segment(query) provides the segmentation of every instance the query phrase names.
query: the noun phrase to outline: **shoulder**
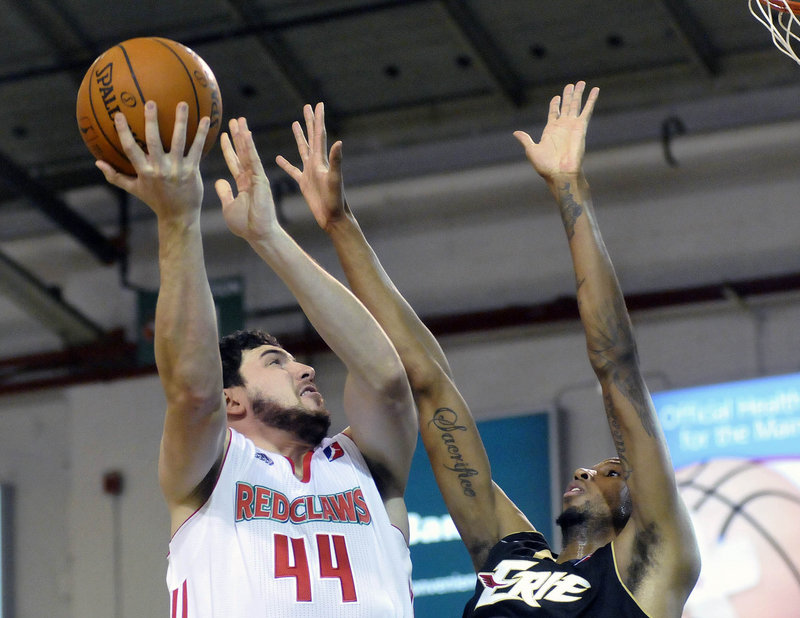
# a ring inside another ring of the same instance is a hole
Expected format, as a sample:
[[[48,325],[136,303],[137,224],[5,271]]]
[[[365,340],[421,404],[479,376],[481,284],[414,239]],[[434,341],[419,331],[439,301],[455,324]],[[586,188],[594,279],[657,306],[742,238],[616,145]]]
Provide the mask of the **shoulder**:
[[[242,433],[231,427],[227,428],[226,446],[231,449],[242,450],[249,448],[251,445],[254,446],[253,440]]]
[[[340,457],[346,455],[359,461],[364,461],[363,455],[356,444],[346,431],[344,431],[332,436],[324,438],[314,450],[315,453],[321,453],[326,455],[330,459],[331,454]]]
[[[324,438],[316,450],[316,452],[322,452],[328,459],[346,456],[356,467],[361,468],[365,474],[372,477],[377,481],[381,478],[380,468],[376,468],[375,462],[370,461],[361,450],[353,438],[349,427],[333,436]]]

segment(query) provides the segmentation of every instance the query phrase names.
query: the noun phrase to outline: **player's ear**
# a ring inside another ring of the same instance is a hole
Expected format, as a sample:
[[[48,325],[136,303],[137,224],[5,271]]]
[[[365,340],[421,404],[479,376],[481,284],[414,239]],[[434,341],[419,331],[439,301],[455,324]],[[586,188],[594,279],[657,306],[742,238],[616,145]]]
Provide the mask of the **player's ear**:
[[[229,420],[233,421],[241,419],[246,416],[247,409],[244,402],[244,390],[240,387],[231,387],[223,390],[226,408],[226,413]]]

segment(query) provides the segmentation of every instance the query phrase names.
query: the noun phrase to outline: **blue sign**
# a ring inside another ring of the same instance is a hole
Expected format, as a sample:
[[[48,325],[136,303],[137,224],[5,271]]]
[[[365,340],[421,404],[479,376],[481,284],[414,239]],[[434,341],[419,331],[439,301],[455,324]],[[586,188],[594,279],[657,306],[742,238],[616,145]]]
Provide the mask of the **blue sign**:
[[[464,606],[474,591],[476,576],[469,556],[448,513],[437,487],[424,447],[419,440],[414,457],[406,496],[411,530],[410,538],[416,618],[441,618],[461,615]],[[493,478],[530,520],[547,538],[551,538],[553,524],[550,449],[550,413],[535,414],[476,423],[491,463]]]
[[[674,466],[678,468],[693,463],[723,457],[770,458],[800,455],[800,374],[785,375],[654,393],[653,400],[668,443]]]

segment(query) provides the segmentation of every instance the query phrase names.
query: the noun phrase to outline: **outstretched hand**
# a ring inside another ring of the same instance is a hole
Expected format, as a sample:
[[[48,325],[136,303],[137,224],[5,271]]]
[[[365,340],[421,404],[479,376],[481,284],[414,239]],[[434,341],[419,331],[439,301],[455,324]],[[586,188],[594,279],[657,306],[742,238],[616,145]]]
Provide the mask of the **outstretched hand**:
[[[229,126],[229,134],[223,134],[221,138],[221,146],[224,158],[236,184],[237,194],[235,198],[230,183],[222,179],[216,181],[215,189],[221,202],[224,219],[231,232],[249,241],[261,239],[280,227],[270,186],[245,118],[230,119]]]
[[[539,142],[535,143],[528,133],[521,131],[514,132],[514,137],[523,145],[528,159],[539,174],[547,180],[562,175],[580,174],[585,148],[585,138],[590,118],[599,93],[599,87],[592,88],[581,110],[581,100],[586,84],[582,80],[574,84],[569,84],[565,87],[562,95],[554,97],[550,103],[548,119]]]
[[[189,111],[186,102],[179,103],[176,109],[174,127],[170,149],[165,153],[159,133],[156,102],[148,101],[145,106],[145,133],[146,153],[136,141],[123,114],[118,112],[113,119],[123,150],[136,171],[137,176],[128,176],[119,172],[106,162],[97,160],[96,165],[102,172],[109,183],[126,191],[143,201],[161,218],[192,216],[198,214],[202,202],[203,186],[199,166],[210,123],[208,116],[201,119],[194,139],[188,153],[184,154],[186,143],[186,133]]]
[[[276,163],[297,182],[306,201],[320,227],[325,230],[333,223],[345,215],[345,200],[341,170],[342,154],[342,141],[335,142],[328,153],[323,103],[317,103],[315,110],[309,105],[304,106],[304,116],[306,127],[306,136],[299,122],[294,122],[292,127],[302,164],[302,170],[291,163],[282,156],[276,157]]]

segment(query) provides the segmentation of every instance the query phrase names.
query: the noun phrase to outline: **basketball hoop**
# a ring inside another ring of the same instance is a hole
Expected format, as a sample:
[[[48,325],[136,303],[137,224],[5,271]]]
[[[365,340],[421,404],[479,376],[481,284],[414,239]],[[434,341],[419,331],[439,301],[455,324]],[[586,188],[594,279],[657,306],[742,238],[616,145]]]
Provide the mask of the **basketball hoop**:
[[[750,13],[771,32],[773,42],[780,51],[800,64],[800,58],[798,54],[800,50],[800,1],[786,0],[748,0]],[[794,51],[793,44],[798,44],[798,51]]]

